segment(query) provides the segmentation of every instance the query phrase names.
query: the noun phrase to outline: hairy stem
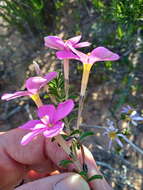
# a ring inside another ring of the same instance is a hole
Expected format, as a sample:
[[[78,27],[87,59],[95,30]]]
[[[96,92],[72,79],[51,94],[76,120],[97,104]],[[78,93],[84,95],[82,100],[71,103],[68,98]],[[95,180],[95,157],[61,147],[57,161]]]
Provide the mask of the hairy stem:
[[[69,95],[69,60],[68,59],[64,59],[64,64],[63,62],[64,66],[64,84],[66,99],[67,99]]]
[[[79,129],[81,122],[81,117],[84,104],[84,96],[80,96],[79,105],[78,112],[77,125],[77,129]]]
[[[81,165],[79,161],[76,157],[72,152],[70,148],[67,144],[66,142],[61,135],[57,135],[59,136],[55,136],[55,139],[56,141],[63,149],[73,161],[75,165],[78,172],[82,171],[82,169]]]

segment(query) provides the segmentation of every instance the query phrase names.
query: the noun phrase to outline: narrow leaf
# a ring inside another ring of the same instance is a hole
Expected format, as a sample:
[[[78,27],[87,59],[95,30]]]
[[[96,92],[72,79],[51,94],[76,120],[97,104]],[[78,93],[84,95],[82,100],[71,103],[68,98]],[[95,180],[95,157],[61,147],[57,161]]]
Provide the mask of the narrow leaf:
[[[83,132],[80,137],[79,139],[80,141],[89,136],[94,135],[94,132],[89,131],[87,132]]]
[[[67,167],[68,165],[73,163],[73,161],[71,160],[61,160],[59,164],[59,165],[63,167]]]
[[[79,130],[76,130],[72,131],[73,132],[69,135],[71,136],[77,134],[81,135],[81,131]]]
[[[103,176],[99,175],[94,175],[88,179],[88,183],[89,182],[96,179],[103,179]]]

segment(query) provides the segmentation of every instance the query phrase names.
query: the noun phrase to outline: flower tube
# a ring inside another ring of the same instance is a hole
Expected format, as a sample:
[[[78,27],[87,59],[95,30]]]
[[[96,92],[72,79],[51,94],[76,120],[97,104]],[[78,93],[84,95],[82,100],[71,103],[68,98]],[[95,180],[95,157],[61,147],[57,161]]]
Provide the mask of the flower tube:
[[[88,82],[89,76],[90,71],[92,66],[95,62],[102,61],[114,61],[119,59],[119,55],[115,53],[112,52],[106,48],[102,47],[98,47],[91,51],[90,53],[86,54],[83,53],[77,50],[70,45],[72,44],[68,44],[69,48],[78,56],[77,60],[80,60],[83,64],[83,70],[81,86],[80,97],[78,113],[77,126],[77,128],[79,128],[81,115],[82,113],[84,101],[85,94]],[[59,59],[61,57],[62,55],[59,55]]]

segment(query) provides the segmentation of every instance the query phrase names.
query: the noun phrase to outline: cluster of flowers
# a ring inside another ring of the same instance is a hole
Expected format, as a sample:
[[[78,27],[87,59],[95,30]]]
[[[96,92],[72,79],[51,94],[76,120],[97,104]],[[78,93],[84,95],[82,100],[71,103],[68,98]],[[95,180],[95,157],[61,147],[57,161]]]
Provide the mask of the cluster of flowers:
[[[26,91],[20,91],[10,94],[5,94],[0,98],[3,100],[9,100],[14,99],[18,97],[25,96],[29,96],[33,99],[36,104],[38,108],[37,112],[40,120],[32,120],[19,127],[23,129],[28,129],[31,131],[26,135],[24,136],[21,142],[22,145],[26,145],[28,143],[36,136],[42,133],[46,138],[50,138],[55,136],[59,134],[63,129],[65,123],[61,120],[69,114],[72,110],[74,106],[73,100],[69,99],[61,103],[55,109],[55,106],[51,104],[49,105],[43,105],[39,95],[38,91],[50,81],[54,79],[58,74],[55,72],[51,72],[43,76],[41,70],[37,64],[35,67],[38,76],[32,77],[25,81]],[[81,89],[81,96],[84,96],[86,89],[90,70],[93,64],[98,61],[111,61],[120,59],[118,55],[103,47],[98,47],[94,49],[91,53],[85,54],[75,49],[85,47],[91,44],[88,42],[79,42],[82,36],[78,36],[68,39],[70,40],[65,41],[60,38],[56,36],[49,36],[44,38],[45,46],[51,48],[58,50],[56,53],[57,58],[64,60],[64,76],[66,89],[65,87],[66,98],[68,96],[69,70],[69,59],[75,59],[81,61],[83,64],[83,73]]]
[[[59,37],[55,36],[48,36],[44,38],[45,46],[57,50],[56,54],[57,58],[63,60],[64,72],[65,98],[64,102],[59,103],[57,107],[51,104],[47,105],[43,105],[39,95],[39,90],[49,82],[57,77],[57,72],[51,72],[43,76],[41,71],[38,65],[36,63],[35,66],[37,76],[28,78],[25,83],[27,91],[20,91],[10,94],[5,94],[0,98],[3,100],[10,100],[19,97],[23,96],[27,96],[31,97],[38,107],[37,111],[39,120],[32,120],[19,127],[22,129],[30,130],[30,132],[23,137],[21,141],[22,146],[28,143],[39,134],[43,134],[46,138],[50,138],[58,136],[62,132],[64,127],[64,123],[62,120],[72,111],[74,107],[74,103],[72,99],[68,99],[69,95],[69,60],[74,59],[83,62],[83,72],[81,84],[80,96],[78,113],[77,124],[77,129],[79,128],[82,111],[84,102],[84,98],[88,82],[89,74],[92,66],[95,62],[102,61],[114,61],[120,58],[118,54],[112,52],[104,47],[98,47],[94,49],[89,53],[86,54],[76,49],[89,46],[91,44],[88,42],[79,42],[82,36],[77,36],[69,39],[65,41]],[[126,139],[126,137],[121,133],[115,127],[113,122],[109,120],[107,124],[109,126],[105,130],[104,135],[108,135],[109,139],[110,139],[109,144],[109,148],[111,147],[112,141],[116,141],[120,147],[123,147],[123,143],[121,142],[120,137]],[[138,121],[143,121],[143,117],[142,117],[135,111],[129,106],[123,108],[122,113],[125,114],[129,124],[137,125]]]

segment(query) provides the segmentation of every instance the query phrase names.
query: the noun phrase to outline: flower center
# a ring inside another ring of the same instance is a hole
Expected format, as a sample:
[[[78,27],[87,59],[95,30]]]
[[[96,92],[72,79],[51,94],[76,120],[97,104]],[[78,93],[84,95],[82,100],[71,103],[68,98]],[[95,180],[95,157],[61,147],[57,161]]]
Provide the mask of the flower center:
[[[116,136],[116,132],[109,132],[108,135],[111,140],[114,140],[115,139],[117,135]]]
[[[47,126],[50,128],[54,126],[53,125],[49,123]]]
[[[86,54],[88,55],[89,57],[91,53],[90,52]]]

